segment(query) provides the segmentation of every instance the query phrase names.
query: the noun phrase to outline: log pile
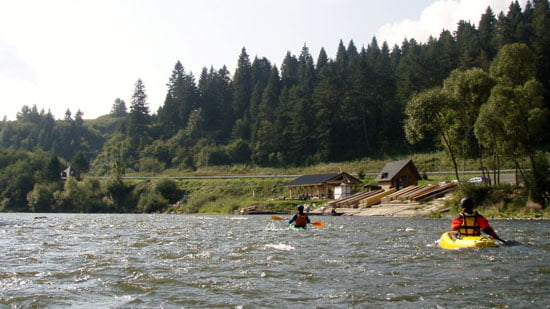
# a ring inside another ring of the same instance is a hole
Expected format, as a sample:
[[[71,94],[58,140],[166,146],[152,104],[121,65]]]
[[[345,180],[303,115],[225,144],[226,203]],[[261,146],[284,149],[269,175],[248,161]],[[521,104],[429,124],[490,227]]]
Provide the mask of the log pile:
[[[390,189],[368,197],[363,199],[359,201],[359,207],[366,208],[366,207],[370,207],[377,204],[380,204],[382,198],[397,191],[397,189],[396,188],[392,188]]]
[[[382,200],[382,202],[391,204],[393,203],[397,204],[410,203],[419,203],[421,204],[443,196],[448,193],[455,191],[457,188],[457,183],[442,183],[440,184],[429,184],[421,186],[409,186],[401,190],[395,192],[386,196]]]
[[[443,196],[457,189],[457,183],[441,183],[439,184],[429,184],[420,186],[412,185],[400,190],[393,188],[386,191],[382,189],[372,191],[356,193],[346,198],[332,201],[328,203],[328,206],[334,208],[365,208],[382,203],[383,204],[404,204],[413,203],[422,204]]]
[[[358,208],[361,200],[365,199],[367,198],[378,194],[384,192],[383,188],[378,190],[366,192],[359,192],[352,195],[346,198],[329,202],[329,206],[331,207],[346,208]]]

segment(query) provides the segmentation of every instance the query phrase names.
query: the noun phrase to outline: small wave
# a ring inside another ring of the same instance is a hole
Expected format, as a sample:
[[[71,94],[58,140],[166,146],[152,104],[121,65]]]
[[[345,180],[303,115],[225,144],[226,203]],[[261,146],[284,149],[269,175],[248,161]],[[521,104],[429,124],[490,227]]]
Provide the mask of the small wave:
[[[245,217],[229,217],[226,219],[233,220],[249,220],[249,218]]]
[[[279,225],[273,222],[271,222],[263,229],[266,231],[274,231],[287,230],[287,228],[284,228],[284,229]]]
[[[439,247],[439,240],[437,240],[426,244],[426,247],[430,247],[428,248],[435,247]]]
[[[278,244],[267,244],[263,247],[267,249],[268,248],[284,251],[290,251],[295,250],[295,248],[289,245],[284,244],[280,243]]]
[[[347,262],[343,260],[342,260],[328,259],[330,260],[325,260],[325,263],[330,264],[346,264]]]

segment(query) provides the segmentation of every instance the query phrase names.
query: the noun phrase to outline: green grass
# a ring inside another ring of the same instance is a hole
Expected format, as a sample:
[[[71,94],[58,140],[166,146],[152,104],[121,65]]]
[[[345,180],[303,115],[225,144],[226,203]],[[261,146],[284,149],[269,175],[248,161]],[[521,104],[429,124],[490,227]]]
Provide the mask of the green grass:
[[[262,205],[266,210],[281,212],[293,212],[296,205],[305,201],[292,201],[282,199],[289,194],[283,185],[294,178],[246,178],[244,179],[199,179],[177,180],[178,187],[187,197],[187,202],[177,206],[172,206],[168,211],[175,212],[224,214],[233,213],[242,208],[252,205]],[[304,167],[273,168],[244,165],[220,166],[211,166],[207,169],[199,169],[195,171],[166,170],[162,176],[221,176],[296,175],[329,173],[344,171],[355,175],[368,174],[362,179],[364,185],[375,185],[375,176],[384,166],[388,161],[397,160],[412,159],[417,167],[421,175],[427,178],[418,181],[420,185],[450,181],[456,179],[454,173],[442,175],[438,174],[426,174],[427,171],[452,171],[452,167],[445,155],[441,152],[391,158],[366,159],[336,163],[325,163]],[[455,195],[455,200],[448,202],[447,207],[451,208],[451,213],[459,211],[457,204],[461,197],[465,195],[477,195],[481,203],[478,210],[488,217],[496,218],[521,217],[550,217],[548,209],[536,210],[525,206],[527,202],[525,192],[515,191],[515,187],[497,186],[478,186],[471,186],[466,193],[460,192]],[[468,161],[460,165],[466,170],[473,170],[478,168],[477,161]],[[466,180],[479,174],[460,174],[461,180]],[[434,213],[429,217],[437,218],[441,217],[441,213]],[[484,192],[491,188],[490,193]]]
[[[408,156],[392,157],[387,157],[374,159],[366,158],[352,161],[327,163],[329,162],[324,162],[309,166],[302,166],[278,168],[274,167],[265,167],[242,164],[233,165],[211,166],[207,168],[199,168],[195,170],[186,170],[168,169],[162,172],[162,176],[230,176],[253,175],[297,175],[314,174],[335,173],[341,171],[356,175],[360,173],[376,174],[380,172],[387,162],[398,160],[412,159],[420,172],[427,171],[452,171],[452,166],[446,162],[445,155],[441,152],[426,154],[416,154]],[[136,173],[127,176],[141,176]],[[146,174],[142,176],[150,176],[150,172]]]
[[[241,208],[258,203],[262,203],[275,200],[284,196],[284,184],[289,180],[278,178],[252,178],[248,179],[199,179],[181,180],[177,181],[178,188],[182,191],[187,198],[185,203],[180,203],[180,206],[174,206],[169,211],[189,213],[204,213],[223,214],[232,213]]]

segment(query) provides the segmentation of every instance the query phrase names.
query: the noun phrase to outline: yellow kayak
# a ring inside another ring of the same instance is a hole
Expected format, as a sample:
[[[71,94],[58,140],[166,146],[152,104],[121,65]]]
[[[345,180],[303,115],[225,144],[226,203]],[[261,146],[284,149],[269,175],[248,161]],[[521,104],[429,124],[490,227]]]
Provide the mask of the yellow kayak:
[[[495,247],[497,246],[493,238],[484,236],[464,236],[460,238],[456,238],[456,232],[447,232],[442,234],[439,244],[441,248],[446,249],[453,249],[471,247]]]

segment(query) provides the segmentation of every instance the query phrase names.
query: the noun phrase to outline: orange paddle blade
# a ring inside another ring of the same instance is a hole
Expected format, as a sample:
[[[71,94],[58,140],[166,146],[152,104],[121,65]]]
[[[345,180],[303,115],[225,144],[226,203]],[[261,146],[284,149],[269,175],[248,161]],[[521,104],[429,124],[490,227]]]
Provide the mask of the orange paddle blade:
[[[284,219],[278,216],[271,216],[271,219],[274,220],[279,221],[284,220]]]
[[[324,223],[319,221],[315,221],[317,222],[313,222],[312,225],[316,227],[323,227],[324,225]]]

